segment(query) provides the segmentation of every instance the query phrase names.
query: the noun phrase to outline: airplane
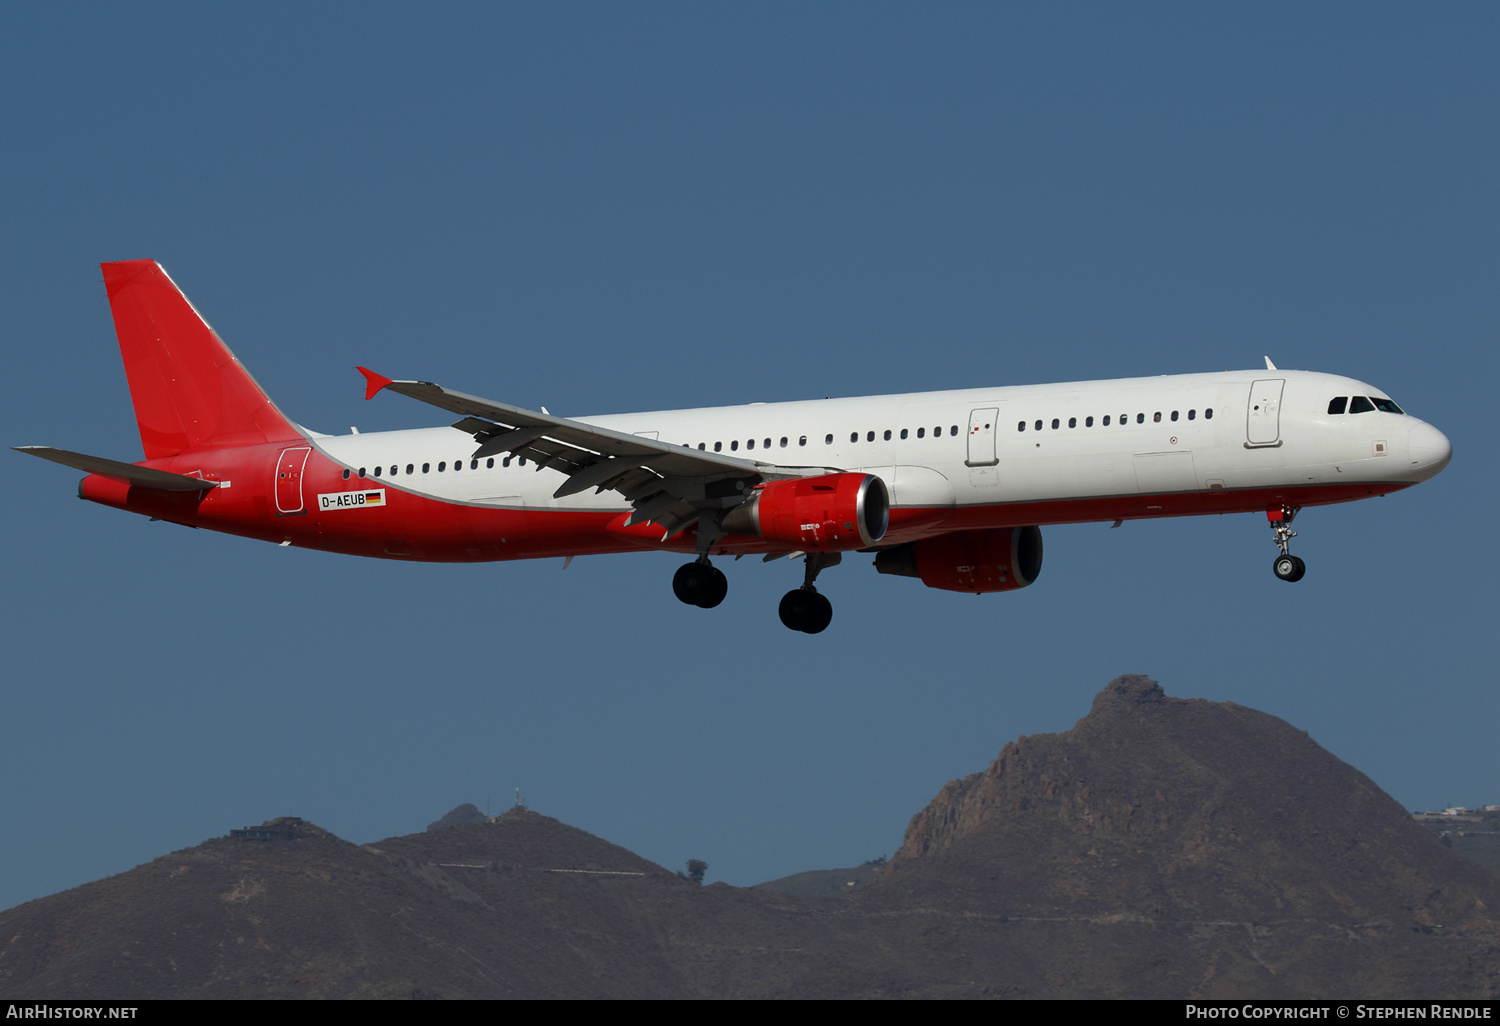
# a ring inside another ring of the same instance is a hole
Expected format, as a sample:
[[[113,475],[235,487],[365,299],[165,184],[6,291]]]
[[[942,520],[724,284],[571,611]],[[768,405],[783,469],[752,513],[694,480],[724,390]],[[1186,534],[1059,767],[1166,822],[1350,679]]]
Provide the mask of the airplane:
[[[1451,444],[1438,428],[1407,414],[1378,388],[1344,376],[1276,369],[1176,375],[567,418],[470,395],[420,380],[393,380],[361,366],[368,399],[392,391],[457,415],[451,426],[334,436],[305,429],[283,415],[157,262],[137,260],[101,264],[146,459],[130,463],[36,445],[17,450],[87,472],[77,491],[82,499],[175,523],[317,550],[399,560],[473,562],[654,550],[691,554],[673,577],[674,594],[687,605],[713,609],[727,596],[727,578],[710,557],[803,558],[803,583],[780,600],[779,617],[788,628],[814,635],[829,627],[833,605],[814,585],[818,575],[852,552],[873,553],[877,572],[918,578],[929,588],[972,594],[1011,591],[1032,585],[1042,568],[1042,525],[1246,512],[1266,514],[1277,548],[1274,575],[1291,583],[1304,577],[1305,562],[1289,552],[1299,509],[1389,494],[1436,476],[1451,460]]]

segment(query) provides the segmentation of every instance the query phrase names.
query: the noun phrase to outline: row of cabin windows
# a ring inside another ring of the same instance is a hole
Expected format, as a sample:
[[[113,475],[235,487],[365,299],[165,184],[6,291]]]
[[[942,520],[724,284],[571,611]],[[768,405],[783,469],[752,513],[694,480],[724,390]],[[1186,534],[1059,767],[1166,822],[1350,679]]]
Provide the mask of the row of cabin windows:
[[[915,428],[915,438],[922,439],[927,436],[926,426]],[[939,424],[932,429],[932,437],[943,437],[944,428]],[[865,433],[865,442],[876,441],[876,431],[868,429]],[[957,424],[947,427],[948,436],[955,437],[960,433]],[[397,477],[401,471],[400,465],[391,465],[388,476]],[[884,441],[893,440],[893,430],[886,429],[880,434]],[[899,429],[899,439],[906,440],[911,436],[911,429]],[[761,441],[761,448],[769,449],[773,447],[773,439],[768,437]],[[758,444],[755,438],[745,441],[746,450],[754,450]],[[739,451],[740,442],[732,439],[729,443],[729,452]],[[385,475],[385,468],[378,466],[373,469],[373,476],[379,478]],[[463,460],[455,460],[451,469],[456,472],[463,470]],[[850,432],[849,443],[859,443],[860,432]],[[722,440],[713,443],[713,451],[722,453],[724,446]],[[780,448],[789,447],[789,436],[782,436],[779,440]],[[417,473],[415,464],[406,464],[405,475]],[[446,460],[437,464],[437,472],[444,472],[449,468]],[[357,472],[358,478],[367,478],[368,468],[360,467]],[[486,469],[494,469],[496,459],[492,457],[485,461]],[[431,463],[422,463],[421,474],[431,473]],[[475,471],[479,466],[478,459],[470,459],[468,468]],[[798,447],[807,446],[807,435],[798,437]],[[834,434],[830,433],[825,436],[825,444],[830,445],[834,443]],[[513,456],[502,459],[502,467],[510,467]],[[1128,414],[1119,416],[1119,424],[1127,424],[1129,418]],[[1170,420],[1176,422],[1179,418],[1179,411],[1171,411]],[[1085,426],[1093,427],[1094,417],[1085,417]],[[1077,417],[1069,418],[1068,427],[1077,427]],[[1054,418],[1050,425],[1055,429],[1060,428],[1060,419]],[[1196,420],[1196,410],[1189,410],[1187,420]],[[1109,426],[1112,418],[1107,415],[1102,418],[1102,425]],[[1144,423],[1146,414],[1136,414],[1137,423]],[[1204,419],[1212,419],[1212,409],[1205,409]],[[1043,420],[1036,420],[1035,430],[1043,430]],[[1026,431],[1026,422],[1018,422],[1018,431]],[[1162,414],[1158,412],[1153,415],[1154,422],[1161,422]],[[706,452],[707,442],[699,442],[697,448]],[[351,477],[351,470],[345,469],[342,477],[347,480]],[[526,457],[518,457],[518,465],[526,466]],[[1334,404],[1330,404],[1330,413],[1334,412]],[[1389,400],[1380,400],[1393,407]]]
[[[924,426],[915,429],[915,437],[919,439],[927,437],[927,430]],[[728,443],[729,451],[734,452],[739,450],[741,443],[737,440],[733,440]],[[911,430],[904,428],[899,430],[899,438],[906,441],[911,435]],[[876,440],[876,430],[865,431],[865,440],[871,442]],[[752,438],[745,442],[745,449],[754,450],[757,446],[757,440]],[[941,425],[931,429],[934,438],[943,436],[944,431]],[[723,452],[725,443],[717,440],[713,445],[713,452]],[[850,432],[849,441],[856,444],[860,439],[860,431]],[[761,443],[762,448],[769,449],[773,447],[773,439],[765,438]],[[883,439],[888,441],[893,439],[893,430],[887,429],[882,432]],[[789,437],[783,435],[779,441],[779,447],[786,448],[789,444]],[[950,435],[957,436],[959,432],[959,425],[953,425],[947,430]],[[834,435],[830,433],[825,435],[825,445],[834,444]],[[807,436],[799,436],[797,443],[799,447],[807,445]],[[699,442],[697,448],[703,451],[707,451],[707,442]]]
[[[1404,414],[1403,410],[1391,400],[1379,397],[1352,396],[1354,397],[1338,397],[1330,400],[1327,411],[1329,415],[1342,415],[1346,413],[1355,414],[1378,411],[1399,414]]]
[[[509,467],[514,457],[520,466],[526,466],[527,458],[506,456],[502,461],[502,467]],[[387,475],[394,477],[401,473],[400,465],[391,465]],[[387,474],[384,467],[378,466],[373,469],[373,476],[379,478]],[[370,475],[369,468],[362,467],[357,470],[357,476],[362,479]],[[455,460],[452,465],[452,472],[463,470],[463,460]],[[448,471],[448,462],[440,461],[437,465],[437,473]],[[412,475],[417,472],[415,464],[406,464],[405,475]],[[761,444],[763,448],[770,449],[773,445],[772,438],[764,438]],[[740,444],[737,439],[729,443],[729,451],[738,451]],[[424,474],[431,472],[432,464],[422,463],[420,472]],[[747,450],[755,450],[757,443],[755,439],[749,439],[746,443]],[[926,438],[926,427],[916,429],[916,438]],[[783,449],[789,446],[789,437],[781,436],[779,444]],[[475,471],[479,466],[478,459],[470,459],[468,468]],[[496,461],[493,457],[485,461],[485,469],[493,469]],[[724,442],[714,442],[713,452],[722,452]],[[932,433],[934,437],[941,437],[944,429],[939,426],[934,428]],[[909,438],[909,429],[901,429],[898,436],[903,440]],[[875,441],[876,431],[867,431],[866,441]],[[807,446],[807,436],[799,436],[797,446]],[[957,436],[959,429],[957,425],[952,425],[948,430],[950,435]],[[825,436],[825,444],[833,445],[834,435],[830,433]],[[850,442],[859,442],[859,432],[851,432]],[[884,440],[891,440],[893,433],[888,429],[883,432]],[[351,478],[351,470],[345,469],[342,476],[346,480]],[[696,448],[706,451],[707,443],[700,442]]]
[[[1123,426],[1130,422],[1130,414],[1123,414],[1118,417],[1118,424]],[[1161,423],[1164,414],[1159,411],[1152,414],[1152,423]],[[1142,412],[1135,415],[1135,423],[1142,424],[1146,422],[1146,414]],[[1093,427],[1096,419],[1092,416],[1084,417],[1084,427]],[[1039,431],[1044,429],[1044,420],[1038,419],[1034,421],[1033,429]],[[1058,429],[1062,426],[1060,418],[1053,418],[1050,423],[1051,429]],[[1078,424],[1078,417],[1070,417],[1067,422],[1068,428],[1076,428]],[[1187,413],[1187,421],[1197,420],[1197,411],[1191,408]],[[1111,415],[1104,415],[1101,420],[1101,426],[1111,426]],[[1204,419],[1213,419],[1213,408],[1206,408],[1203,412]],[[1169,416],[1170,422],[1177,422],[1180,415],[1179,411],[1173,410]],[[1027,422],[1023,420],[1018,422],[1018,432],[1027,431]]]
[[[373,469],[373,477],[378,478],[387,475],[394,477],[400,474],[402,468],[398,465],[392,465],[387,472],[383,466],[378,466]],[[454,460],[451,467],[453,473],[463,470],[463,460]],[[405,475],[414,475],[417,471],[415,464],[407,464],[404,469]],[[447,461],[440,461],[437,465],[437,472],[446,472],[449,468]],[[431,463],[422,463],[419,471],[424,474],[431,472],[432,467]],[[369,473],[368,468],[362,467],[357,470],[357,476],[362,479],[367,477]],[[485,469],[494,469],[496,460],[492,457],[485,460]],[[469,470],[479,470],[479,459],[470,459]],[[351,470],[345,469],[342,474],[343,479],[348,480],[351,476]],[[502,462],[503,467],[510,466],[512,457],[505,457]],[[525,457],[519,457],[519,465],[524,466],[527,462]]]
[[[1386,398],[1355,396],[1333,398],[1328,405],[1329,415],[1354,414],[1377,411],[1405,414],[1398,405]],[[1161,423],[1164,414],[1158,410],[1152,414],[1152,423]],[[933,438],[942,437],[944,430],[940,424],[932,429]],[[915,428],[916,439],[926,438],[926,427]],[[746,450],[755,450],[758,441],[752,438],[745,442]],[[1146,414],[1140,411],[1134,416],[1137,424],[1145,424]],[[1049,424],[1053,430],[1061,428],[1061,418],[1053,418]],[[455,460],[451,469],[456,472],[463,470],[463,460]],[[1130,422],[1130,414],[1121,414],[1118,419],[1119,426]],[[1032,426],[1037,431],[1044,430],[1044,420],[1036,419]],[[852,444],[860,441],[860,432],[850,432],[849,440]],[[761,442],[762,448],[769,449],[773,447],[773,439],[768,437]],[[1078,427],[1078,417],[1070,417],[1067,422],[1069,429]],[[1193,421],[1197,419],[1197,409],[1189,409],[1186,420]],[[893,430],[887,429],[881,434],[885,441],[893,440]],[[408,476],[416,473],[415,464],[407,464],[404,471]],[[959,425],[952,425],[947,429],[950,436],[958,436]],[[739,451],[740,441],[732,440],[729,444],[729,451]],[[389,469],[389,476],[398,476],[401,468],[393,464]],[[1174,410],[1168,415],[1171,422],[1179,421],[1180,411]],[[1084,417],[1084,427],[1094,427],[1095,417]],[[865,432],[865,441],[876,441],[876,431]],[[779,441],[781,449],[789,446],[789,436],[782,436]],[[437,472],[446,472],[448,465],[445,460],[437,464]],[[724,442],[714,442],[712,451],[723,452]],[[1101,426],[1111,426],[1111,415],[1101,417]],[[899,430],[899,439],[909,439],[909,428]],[[1018,433],[1027,431],[1027,421],[1018,421]],[[384,467],[375,467],[373,473],[376,478],[383,477]],[[471,458],[468,469],[477,470],[480,461]],[[1203,410],[1204,419],[1213,419],[1213,408]],[[496,461],[493,457],[485,461],[486,469],[493,469]],[[423,462],[420,473],[430,473],[431,464]],[[807,446],[807,436],[798,436],[798,446]],[[513,456],[503,458],[502,467],[510,467]],[[833,445],[834,435],[830,433],[825,436],[825,444]],[[358,469],[358,478],[367,477],[367,467]],[[345,469],[342,477],[347,480],[351,477],[351,470]],[[707,443],[701,441],[696,448],[706,451]],[[517,457],[519,465],[526,466],[526,457]]]

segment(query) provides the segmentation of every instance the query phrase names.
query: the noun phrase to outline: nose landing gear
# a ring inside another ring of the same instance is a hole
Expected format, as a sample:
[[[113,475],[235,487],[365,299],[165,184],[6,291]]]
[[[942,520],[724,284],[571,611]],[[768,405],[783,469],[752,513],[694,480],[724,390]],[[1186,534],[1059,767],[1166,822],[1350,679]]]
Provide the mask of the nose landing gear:
[[[1298,533],[1290,529],[1290,525],[1300,508],[1281,507],[1267,511],[1267,517],[1274,534],[1274,540],[1281,552],[1273,562],[1273,571],[1277,578],[1289,582],[1300,581],[1306,572],[1305,562],[1300,558],[1289,553],[1289,542]]]

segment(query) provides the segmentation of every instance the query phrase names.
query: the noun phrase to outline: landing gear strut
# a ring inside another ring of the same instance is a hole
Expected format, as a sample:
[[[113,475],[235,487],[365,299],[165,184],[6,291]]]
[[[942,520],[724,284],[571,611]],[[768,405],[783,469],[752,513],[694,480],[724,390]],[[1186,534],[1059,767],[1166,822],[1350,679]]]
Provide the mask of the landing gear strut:
[[[727,595],[728,583],[724,573],[711,565],[706,556],[700,556],[698,560],[682,565],[673,577],[673,591],[677,598],[684,603],[706,609],[718,606]]]
[[[1281,552],[1273,562],[1273,571],[1279,579],[1290,582],[1295,582],[1301,579],[1306,571],[1305,562],[1300,558],[1289,553],[1290,539],[1296,536],[1297,532],[1291,530],[1290,525],[1300,508],[1282,507],[1267,511],[1267,517],[1274,534],[1274,540]]]
[[[788,592],[780,602],[778,611],[782,623],[790,629],[810,634],[820,633],[830,625],[833,613],[831,602],[814,588],[814,581],[821,570],[841,562],[841,554],[808,552],[805,557],[805,573],[802,587]]]

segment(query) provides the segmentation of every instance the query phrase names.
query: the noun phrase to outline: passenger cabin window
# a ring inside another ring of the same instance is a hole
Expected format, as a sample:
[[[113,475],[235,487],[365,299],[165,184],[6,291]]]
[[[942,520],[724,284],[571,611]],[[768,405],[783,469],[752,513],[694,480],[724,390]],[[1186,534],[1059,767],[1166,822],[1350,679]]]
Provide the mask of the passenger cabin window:
[[[1345,414],[1348,402],[1348,397],[1337,397],[1329,401],[1327,412],[1330,415],[1341,415]]]
[[[1170,421],[1174,422],[1178,421],[1179,417],[1179,412],[1175,410],[1170,413]]]
[[[1068,423],[1070,429],[1076,428],[1077,422],[1076,417],[1070,417]]]
[[[1091,415],[1085,419],[1085,427],[1092,427],[1094,423],[1094,419]]]
[[[1026,424],[1025,421],[1020,421],[1018,424],[1018,432],[1024,432],[1026,428]],[[346,478],[347,476],[347,470],[346,472]]]
[[[1349,409],[1349,414],[1358,414],[1368,412],[1374,412],[1375,407],[1367,397],[1361,396],[1354,396],[1351,401]]]
[[[1212,419],[1213,415],[1213,412],[1212,408],[1207,408],[1205,411],[1205,419]]]
[[[917,438],[921,439],[925,437],[925,427],[919,427],[917,430]],[[1023,428],[1024,431],[1024,425]]]
[[[378,466],[374,468],[373,474],[375,478],[380,478],[382,475],[382,467]]]
[[[1188,412],[1187,420],[1191,421],[1195,420],[1196,416],[1196,410],[1191,408]]]
[[[1102,426],[1110,426],[1111,421],[1111,417],[1109,415],[1105,415],[1102,419]]]
[[[347,481],[351,475],[351,470],[347,468],[342,471],[342,478]]]
[[[825,444],[830,445],[833,443],[833,436],[831,433],[826,435],[825,440]]]
[[[1054,418],[1051,422],[1051,428],[1055,430],[1060,427],[1060,421],[1058,418]]]
[[[890,441],[892,436],[891,430],[886,429],[883,434],[883,440]]]

